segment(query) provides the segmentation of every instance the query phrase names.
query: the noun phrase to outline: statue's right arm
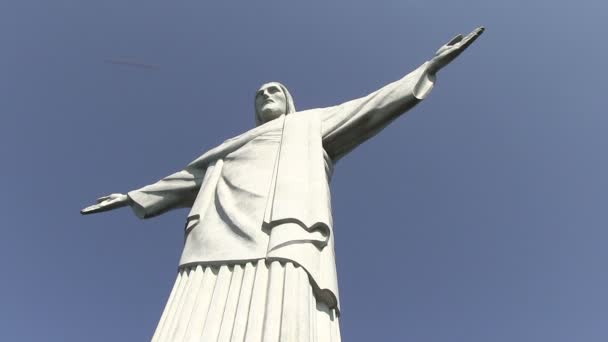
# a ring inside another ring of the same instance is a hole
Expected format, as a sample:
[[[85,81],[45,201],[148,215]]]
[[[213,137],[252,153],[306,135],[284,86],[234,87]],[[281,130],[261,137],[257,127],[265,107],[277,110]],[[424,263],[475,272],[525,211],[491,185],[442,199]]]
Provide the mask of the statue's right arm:
[[[198,167],[189,167],[162,179],[157,182],[129,192],[126,194],[114,194],[102,197],[98,199],[98,203],[81,210],[81,214],[89,214],[106,211],[129,205],[138,217],[143,218],[148,218],[159,215],[172,209],[191,206],[195,199],[202,182],[205,171],[205,169]]]
[[[402,78],[385,86],[366,96],[346,102],[340,105],[326,108],[317,109],[322,121],[323,146],[331,158],[335,161],[362,143],[376,134],[392,121],[413,107],[428,96],[434,85],[437,72],[449,64],[474,42],[484,31],[484,27],[479,27],[466,36],[458,35],[438,50],[433,58]]]
[[[387,85],[366,96],[331,107],[316,109],[320,115],[322,123],[323,146],[331,158],[336,161],[350,151],[379,132],[388,124],[423,100],[430,92],[435,82],[435,76],[428,73],[429,62],[426,62],[412,72],[398,80]]]

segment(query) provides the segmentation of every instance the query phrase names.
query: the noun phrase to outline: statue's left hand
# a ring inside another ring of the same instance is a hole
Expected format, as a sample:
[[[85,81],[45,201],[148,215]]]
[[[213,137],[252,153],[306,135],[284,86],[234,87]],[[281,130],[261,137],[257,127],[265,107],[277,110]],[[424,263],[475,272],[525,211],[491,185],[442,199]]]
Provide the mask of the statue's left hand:
[[[101,197],[97,199],[97,204],[92,205],[85,208],[80,211],[83,215],[90,214],[107,211],[129,205],[130,200],[127,195],[118,193],[114,193],[106,196]]]
[[[479,27],[465,37],[459,34],[447,43],[438,49],[433,59],[429,62],[428,71],[429,73],[434,75],[440,70],[451,62],[457,57],[477,39],[484,32],[485,28],[483,27]]]

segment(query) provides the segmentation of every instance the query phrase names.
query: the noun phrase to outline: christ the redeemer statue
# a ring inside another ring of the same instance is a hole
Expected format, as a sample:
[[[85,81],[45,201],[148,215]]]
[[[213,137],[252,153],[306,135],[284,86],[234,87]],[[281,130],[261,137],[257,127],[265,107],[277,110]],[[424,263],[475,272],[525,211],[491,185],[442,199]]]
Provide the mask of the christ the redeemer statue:
[[[434,57],[401,79],[366,96],[333,107],[296,111],[291,95],[281,83],[264,84],[255,94],[255,115],[257,127],[226,141],[194,160],[183,169],[157,182],[123,194],[113,194],[100,198],[96,204],[81,210],[84,215],[130,206],[139,218],[150,218],[175,208],[191,208],[185,224],[185,243],[176,280],[153,337],[153,341],[176,341],[303,342],[340,341],[339,321],[340,307],[334,253],[334,242],[329,185],[334,165],[340,158],[377,133],[389,123],[424,99],[432,89],[438,71],[445,67],[477,39],[485,29],[479,28],[465,37],[459,35],[438,50]]]

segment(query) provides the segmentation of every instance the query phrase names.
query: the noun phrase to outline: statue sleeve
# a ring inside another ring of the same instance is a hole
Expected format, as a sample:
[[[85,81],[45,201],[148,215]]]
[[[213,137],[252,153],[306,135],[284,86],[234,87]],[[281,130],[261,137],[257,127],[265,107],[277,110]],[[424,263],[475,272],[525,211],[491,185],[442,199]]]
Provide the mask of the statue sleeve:
[[[131,206],[136,215],[140,218],[148,218],[159,215],[172,209],[179,208],[188,207],[192,205],[203,180],[204,171],[196,168],[187,168],[162,179],[157,182],[129,192],[128,195],[132,202]]]
[[[323,146],[334,162],[360,144],[376,134],[396,118],[413,107],[428,95],[434,85],[434,77],[427,72],[427,62],[401,79],[389,84],[374,92],[364,97],[357,99],[332,107],[319,109],[322,123]]]

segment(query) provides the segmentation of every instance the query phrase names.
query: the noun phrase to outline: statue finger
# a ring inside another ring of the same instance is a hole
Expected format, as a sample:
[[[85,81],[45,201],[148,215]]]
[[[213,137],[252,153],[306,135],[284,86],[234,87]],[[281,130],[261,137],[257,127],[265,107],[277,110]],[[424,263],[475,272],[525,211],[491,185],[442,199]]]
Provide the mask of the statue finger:
[[[470,34],[461,42],[462,46],[461,49],[463,49],[463,50],[469,47],[475,41],[476,41],[483,32],[483,29],[479,31],[477,30],[474,31]]]
[[[472,44],[475,40],[479,38],[479,37],[485,30],[485,28],[484,27],[480,27],[475,30],[468,35],[467,36],[462,42],[463,47],[465,48]]]
[[[80,213],[84,215],[89,214],[95,213],[99,211],[102,206],[95,204],[97,205],[92,205],[85,208],[80,211]]]
[[[447,43],[445,44],[448,46],[454,45],[455,44],[461,41],[463,38],[462,34],[458,34]]]
[[[107,200],[111,198],[111,195],[108,195],[100,197],[95,201],[98,203],[100,203]]]

